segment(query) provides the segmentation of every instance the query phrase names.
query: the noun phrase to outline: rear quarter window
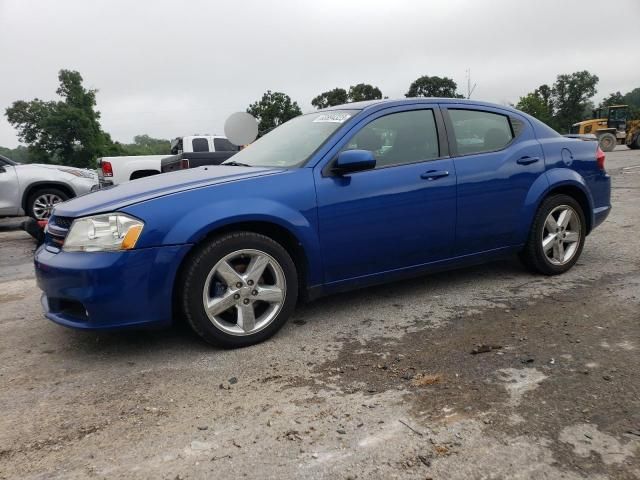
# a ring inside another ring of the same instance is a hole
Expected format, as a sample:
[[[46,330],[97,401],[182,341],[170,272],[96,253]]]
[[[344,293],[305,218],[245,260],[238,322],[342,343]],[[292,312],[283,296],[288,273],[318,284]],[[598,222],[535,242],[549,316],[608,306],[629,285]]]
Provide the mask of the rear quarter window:
[[[458,154],[463,155],[474,154],[495,151],[503,149],[524,130],[524,123],[516,118],[490,112],[460,109],[449,109],[448,111],[453,127],[453,133],[455,138]]]

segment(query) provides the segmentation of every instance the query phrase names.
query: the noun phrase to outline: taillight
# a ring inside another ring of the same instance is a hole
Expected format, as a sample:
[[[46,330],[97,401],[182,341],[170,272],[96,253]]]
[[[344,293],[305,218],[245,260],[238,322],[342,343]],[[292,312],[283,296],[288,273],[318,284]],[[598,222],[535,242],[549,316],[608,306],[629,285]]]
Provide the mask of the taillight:
[[[181,159],[180,162],[180,169],[189,169],[189,159]]]
[[[605,168],[605,154],[600,147],[597,147],[596,154],[596,159],[599,169],[604,170]]]
[[[110,162],[103,162],[105,161],[101,162],[101,166],[102,172],[104,177],[113,177],[113,173],[112,166]]]

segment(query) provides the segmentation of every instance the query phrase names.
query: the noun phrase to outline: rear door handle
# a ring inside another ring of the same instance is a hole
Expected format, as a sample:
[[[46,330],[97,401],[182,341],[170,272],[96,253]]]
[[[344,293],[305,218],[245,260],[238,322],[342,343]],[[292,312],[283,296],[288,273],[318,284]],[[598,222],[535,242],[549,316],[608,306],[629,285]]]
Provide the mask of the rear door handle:
[[[431,170],[421,174],[421,178],[424,179],[431,181],[440,178],[445,177],[449,175],[449,171],[439,170]]]
[[[521,165],[528,165],[539,161],[541,159],[538,157],[533,157],[525,156],[517,160],[517,163]]]

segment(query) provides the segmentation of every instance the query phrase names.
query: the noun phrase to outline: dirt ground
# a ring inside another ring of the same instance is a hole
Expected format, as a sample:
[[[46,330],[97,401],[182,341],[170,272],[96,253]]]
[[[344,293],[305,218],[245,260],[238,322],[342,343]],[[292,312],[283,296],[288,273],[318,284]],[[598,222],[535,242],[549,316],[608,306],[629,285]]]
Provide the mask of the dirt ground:
[[[514,260],[434,275],[319,300],[298,309],[291,322],[271,341],[234,352],[214,349],[202,343],[184,327],[165,331],[100,334],[71,331],[43,319],[31,263],[34,245],[26,234],[12,228],[16,221],[0,221],[0,478],[143,478],[188,479],[200,478],[463,479],[639,479],[640,471],[640,152],[619,148],[607,155],[607,169],[613,177],[613,211],[606,223],[590,235],[579,263],[567,274],[552,278],[530,275]]]

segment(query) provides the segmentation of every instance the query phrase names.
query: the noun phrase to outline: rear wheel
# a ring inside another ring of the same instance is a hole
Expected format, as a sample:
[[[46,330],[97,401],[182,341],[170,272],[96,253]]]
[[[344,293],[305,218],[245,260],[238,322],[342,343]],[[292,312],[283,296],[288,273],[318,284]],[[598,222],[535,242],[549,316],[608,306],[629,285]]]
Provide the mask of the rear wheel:
[[[208,342],[222,347],[243,347],[263,341],[275,334],[286,322],[295,307],[298,294],[297,272],[291,257],[281,245],[268,237],[251,232],[235,232],[216,238],[199,248],[189,259],[185,269],[180,296],[184,315],[195,332]]]
[[[586,234],[586,221],[580,204],[572,197],[562,194],[558,194],[549,197],[543,201],[536,214],[525,249],[521,253],[521,257],[524,263],[532,270],[546,275],[556,275],[566,272],[577,262],[583,247]]]
[[[48,219],[55,205],[68,199],[69,197],[65,192],[59,189],[46,187],[48,188],[41,188],[30,194],[27,200],[27,215],[38,220]]]
[[[611,133],[602,133],[598,138],[600,148],[605,152],[612,152],[617,144],[617,140],[615,136]]]
[[[640,133],[638,134],[637,134],[635,138],[631,143],[627,145],[630,149],[640,149]]]

